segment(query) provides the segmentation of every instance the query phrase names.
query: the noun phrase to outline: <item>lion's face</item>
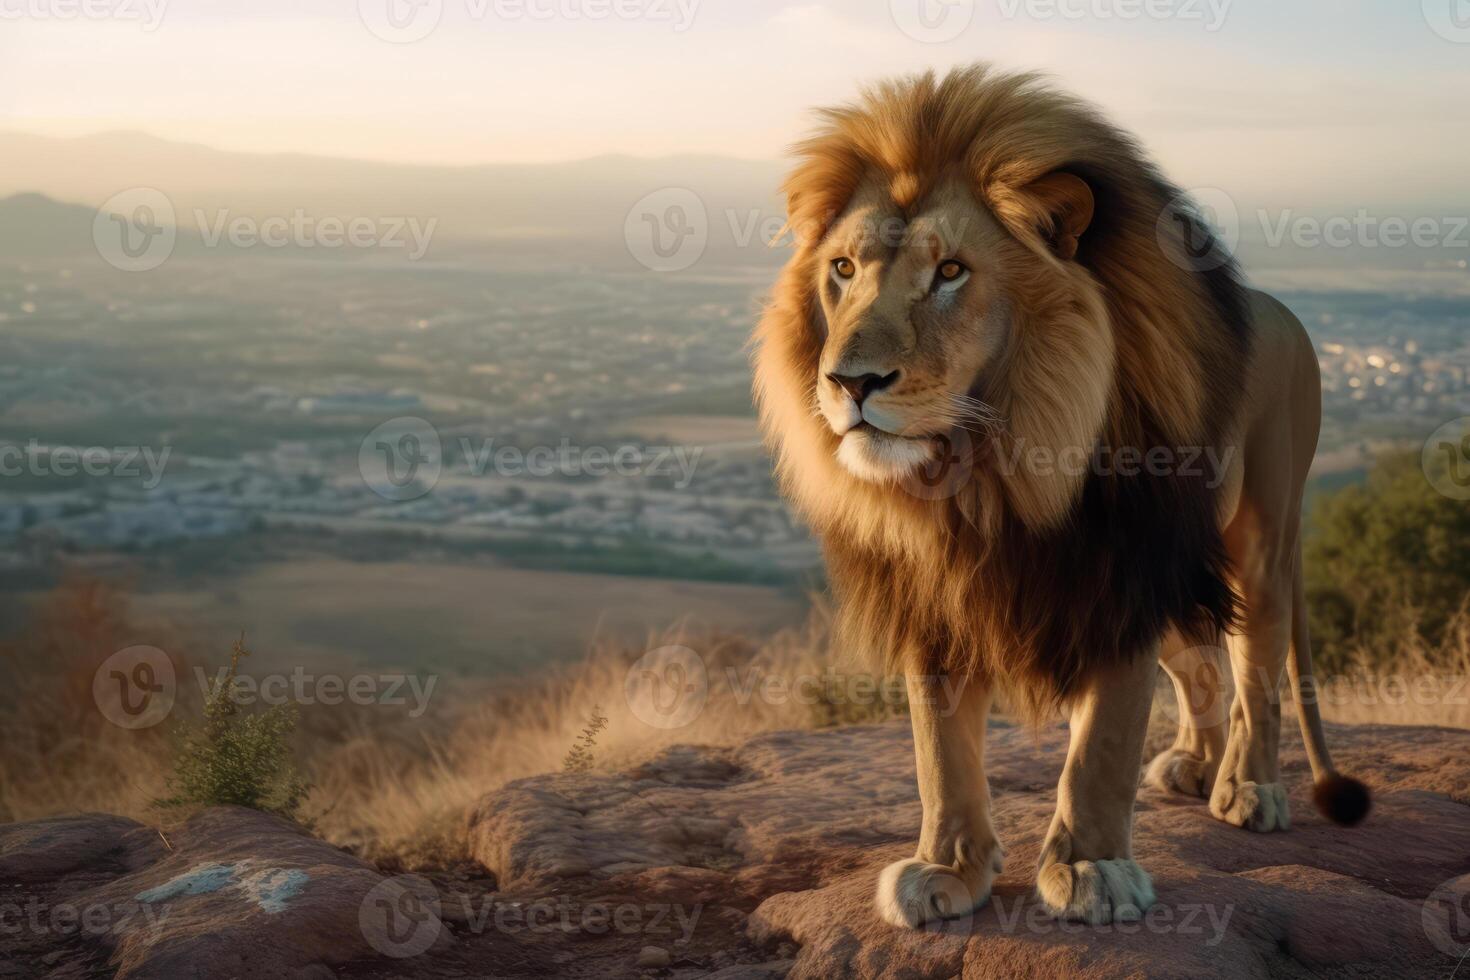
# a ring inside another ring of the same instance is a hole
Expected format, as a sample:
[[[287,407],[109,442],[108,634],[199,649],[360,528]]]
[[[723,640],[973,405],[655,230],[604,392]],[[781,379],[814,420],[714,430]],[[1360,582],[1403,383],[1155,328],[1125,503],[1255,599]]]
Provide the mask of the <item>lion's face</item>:
[[[934,459],[943,438],[956,427],[982,426],[994,412],[981,398],[987,373],[1006,346],[1011,306],[1003,290],[1006,233],[960,180],[945,182],[908,214],[889,198],[881,181],[865,184],[819,245],[813,286],[826,328],[815,380],[820,415],[839,439],[838,460],[855,477],[874,482],[894,482]]]

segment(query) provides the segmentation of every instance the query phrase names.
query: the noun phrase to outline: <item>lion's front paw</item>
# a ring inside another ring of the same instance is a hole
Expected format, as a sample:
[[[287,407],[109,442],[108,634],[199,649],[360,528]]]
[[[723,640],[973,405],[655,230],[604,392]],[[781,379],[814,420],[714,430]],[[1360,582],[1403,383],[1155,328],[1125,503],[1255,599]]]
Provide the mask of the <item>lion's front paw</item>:
[[[880,917],[891,925],[914,928],[936,921],[962,917],[983,906],[989,897],[992,882],[1003,866],[1003,854],[997,846],[989,857],[965,877],[957,869],[916,859],[900,861],[886,867],[879,876],[876,893],[876,904]],[[966,877],[973,879],[969,885]]]
[[[1212,786],[1213,774],[1209,765],[1204,759],[1179,749],[1170,748],[1161,753],[1150,763],[1145,777],[1146,783],[1164,791],[1208,799]]]
[[[1284,786],[1278,783],[1237,782],[1233,780],[1222,780],[1217,783],[1209,804],[1211,814],[1224,822],[1256,832],[1269,832],[1289,829],[1290,823],[1289,807]]]
[[[1037,889],[1042,900],[1051,912],[1059,917],[1099,925],[1120,921],[1136,921],[1155,902],[1155,895],[1150,877],[1135,861],[1126,858],[1070,863],[1057,862],[1043,868],[1038,876]]]

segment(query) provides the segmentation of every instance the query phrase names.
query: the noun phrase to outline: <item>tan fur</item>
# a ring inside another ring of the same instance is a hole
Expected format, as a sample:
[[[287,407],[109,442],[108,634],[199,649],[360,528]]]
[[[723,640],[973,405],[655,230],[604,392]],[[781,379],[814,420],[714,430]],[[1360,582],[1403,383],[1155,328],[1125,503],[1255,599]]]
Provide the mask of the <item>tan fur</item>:
[[[1129,636],[1130,649],[1080,651],[1107,616],[1079,622],[1070,637],[1049,636],[1007,584],[1010,562],[1029,562],[1029,551],[1064,547],[1084,488],[1085,474],[1023,465],[996,466],[1033,452],[1084,455],[1101,440],[1116,447],[1212,445],[1232,402],[1230,390],[1214,390],[1201,379],[1211,365],[1239,359],[1244,346],[1199,277],[1185,271],[1155,225],[1176,193],[1146,167],[1133,144],[1080,103],[1044,87],[1034,77],[996,75],[978,67],[937,80],[929,75],[881,85],[856,106],[824,111],[825,129],[799,147],[801,162],[784,185],[797,245],[756,334],[756,396],[784,488],[827,545],[829,567],[843,603],[847,639],[899,666],[912,657],[927,671],[957,670],[999,680],[1040,704],[1064,700],[1082,679],[1091,660],[1124,661],[1149,641]],[[953,493],[941,499],[855,478],[839,461],[840,438],[822,418],[836,392],[821,379],[843,362],[903,362],[904,378],[879,396],[904,433],[928,437],[956,430],[967,452]],[[957,314],[918,329],[908,322],[915,298],[891,281],[928,253],[927,239],[912,228],[942,222],[962,242],[976,278]],[[1063,261],[1053,249],[1059,219],[1049,181],[1065,170],[1102,190],[1102,230],[1083,234],[1078,261]],[[837,252],[866,252],[888,280],[854,284],[862,299],[856,310],[825,309],[824,272]],[[1227,596],[1199,615],[1185,598],[1172,611],[1182,628],[1208,636],[1229,613]],[[978,399],[995,425],[954,426],[949,398],[968,394]],[[973,325],[987,318],[1006,321],[992,357],[977,360]],[[896,223],[906,228],[902,244],[874,242],[871,230]],[[1045,643],[1057,649],[1017,654]]]
[[[983,904],[1001,864],[983,771],[984,718],[996,687],[1038,716],[1051,707],[1070,710],[1072,743],[1043,852],[1037,890],[1056,914],[1098,923],[1139,914],[1154,900],[1151,883],[1131,857],[1132,806],[1159,649],[1175,671],[1187,650],[1245,624],[1235,674],[1243,692],[1226,727],[1188,717],[1176,747],[1153,768],[1193,782],[1220,818],[1264,830],[1285,826],[1284,798],[1275,782],[1276,712],[1265,691],[1280,675],[1290,633],[1298,653],[1291,672],[1311,674],[1299,607],[1299,501],[1317,430],[1315,363],[1301,327],[1273,301],[1246,293],[1231,262],[1133,142],[1084,105],[1028,76],[1005,76],[979,66],[937,79],[930,74],[879,85],[855,105],[826,111],[785,186],[796,246],[755,336],[756,400],[782,485],[821,538],[844,618],[843,639],[908,675],[924,824],[917,857],[887,868],[879,883],[879,910],[889,922],[912,925]],[[1185,473],[1103,471],[1089,455],[1101,448],[1208,450],[1231,465],[1220,482]],[[941,711],[926,699],[943,673],[966,680],[963,703]],[[1302,722],[1319,778],[1331,770],[1313,705]],[[1028,461],[1032,450],[1081,462],[1071,467]]]

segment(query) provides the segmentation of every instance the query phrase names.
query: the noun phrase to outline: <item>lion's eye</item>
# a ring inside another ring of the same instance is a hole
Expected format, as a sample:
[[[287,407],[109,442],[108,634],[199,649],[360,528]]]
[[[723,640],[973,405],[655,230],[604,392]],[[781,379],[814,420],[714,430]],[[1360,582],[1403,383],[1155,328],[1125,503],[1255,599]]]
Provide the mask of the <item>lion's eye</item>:
[[[845,257],[841,257],[832,261],[832,267],[833,273],[838,279],[846,281],[852,279],[856,271],[855,265],[851,259]]]
[[[940,264],[937,271],[939,280],[946,283],[955,282],[964,276],[969,271],[961,262],[950,260]]]

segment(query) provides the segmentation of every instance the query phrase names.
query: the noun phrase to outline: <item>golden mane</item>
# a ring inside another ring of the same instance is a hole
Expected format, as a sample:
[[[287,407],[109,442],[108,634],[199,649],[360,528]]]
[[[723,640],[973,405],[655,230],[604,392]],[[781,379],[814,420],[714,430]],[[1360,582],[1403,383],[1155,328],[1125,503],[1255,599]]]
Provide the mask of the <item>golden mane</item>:
[[[890,668],[921,672],[980,672],[1038,708],[1065,700],[1089,670],[1139,653],[1172,626],[1211,639],[1234,622],[1235,603],[1218,528],[1214,490],[1203,478],[1088,472],[1067,476],[996,464],[1020,448],[1219,447],[1233,418],[1251,329],[1235,265],[1134,141],[1085,104],[1028,75],[1007,75],[976,65],[938,79],[931,73],[880,84],[853,105],[823,110],[821,130],[797,147],[799,162],[783,186],[796,245],[755,335],[756,401],[782,486],[822,539],[849,647],[881,654]],[[1014,285],[1018,342],[989,398],[1009,421],[1004,431],[975,448],[973,470],[954,493],[933,499],[854,479],[835,462],[836,436],[814,416],[816,369],[825,334],[815,290],[815,248],[863,180],[882,179],[901,209],[917,204],[943,179],[958,172],[1027,255],[1033,272]],[[1072,263],[1054,253],[1038,179],[1059,171],[1080,177],[1093,192],[1097,210]]]

